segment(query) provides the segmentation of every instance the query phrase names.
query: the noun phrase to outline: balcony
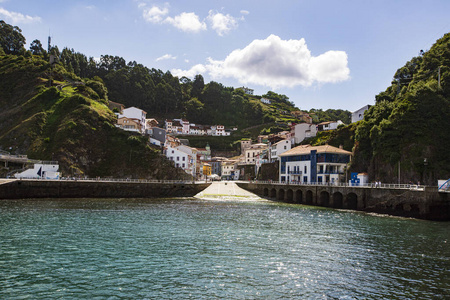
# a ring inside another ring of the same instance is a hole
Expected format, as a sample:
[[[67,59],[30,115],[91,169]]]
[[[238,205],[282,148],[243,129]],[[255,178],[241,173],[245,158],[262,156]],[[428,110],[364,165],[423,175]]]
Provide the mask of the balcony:
[[[298,171],[290,170],[292,171],[288,171],[287,174],[294,175],[302,175],[302,171]]]

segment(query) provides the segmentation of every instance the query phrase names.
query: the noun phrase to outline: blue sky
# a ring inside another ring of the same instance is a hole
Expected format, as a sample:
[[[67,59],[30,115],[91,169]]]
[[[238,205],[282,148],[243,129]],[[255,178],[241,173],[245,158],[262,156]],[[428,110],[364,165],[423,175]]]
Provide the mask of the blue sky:
[[[27,40],[27,48],[34,39],[39,39],[45,47],[49,33],[52,38],[52,43],[61,49],[68,47],[95,59],[105,54],[121,56],[128,62],[134,60],[148,67],[169,71],[180,77],[184,75],[192,78],[198,73],[202,74],[206,82],[213,80],[232,87],[246,86],[254,89],[256,94],[261,95],[270,90],[286,95],[300,108],[306,110],[313,108],[355,110],[367,104],[374,104],[375,95],[388,87],[396,70],[419,53],[420,49],[428,50],[434,42],[450,30],[450,0],[433,1],[357,0],[352,1],[314,0],[281,0],[277,1],[261,0],[220,1],[212,0],[171,1],[115,0],[52,1],[48,0],[0,0],[0,19],[10,24],[19,26]]]

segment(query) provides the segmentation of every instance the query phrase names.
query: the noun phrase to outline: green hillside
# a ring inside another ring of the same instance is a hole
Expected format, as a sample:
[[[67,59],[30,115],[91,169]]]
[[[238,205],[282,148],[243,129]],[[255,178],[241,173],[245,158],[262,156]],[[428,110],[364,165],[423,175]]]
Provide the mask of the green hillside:
[[[45,160],[58,160],[64,176],[108,176],[115,177],[172,179],[186,177],[185,173],[179,169],[175,169],[169,161],[159,155],[159,151],[150,147],[144,137],[130,134],[115,127],[115,114],[107,107],[106,90],[101,80],[82,80],[57,64],[52,71],[48,62],[38,56],[0,55],[0,103],[3,109],[0,115],[0,149],[15,154],[27,154],[29,158]],[[50,87],[49,77],[54,78]],[[8,170],[3,169],[1,173],[5,174]]]
[[[376,104],[365,113],[363,121],[341,129],[326,137],[316,138],[313,142],[319,143],[342,144],[349,141],[354,145],[354,156],[351,166],[351,170],[357,172],[369,172],[372,180],[380,180],[384,182],[398,182],[399,170],[401,183],[418,182],[435,185],[438,179],[446,179],[450,178],[450,63],[450,33],[447,33],[433,45],[431,49],[412,59],[395,73],[391,86],[376,96]]]

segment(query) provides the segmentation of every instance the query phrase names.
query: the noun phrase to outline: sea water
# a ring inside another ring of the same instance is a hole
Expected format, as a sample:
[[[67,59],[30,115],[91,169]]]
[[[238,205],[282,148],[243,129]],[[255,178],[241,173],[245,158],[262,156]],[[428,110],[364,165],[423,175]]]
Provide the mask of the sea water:
[[[208,200],[192,198],[162,199],[63,199],[0,201],[0,299],[444,299],[450,296],[450,223],[442,223],[272,202],[260,199],[245,199],[240,198]]]

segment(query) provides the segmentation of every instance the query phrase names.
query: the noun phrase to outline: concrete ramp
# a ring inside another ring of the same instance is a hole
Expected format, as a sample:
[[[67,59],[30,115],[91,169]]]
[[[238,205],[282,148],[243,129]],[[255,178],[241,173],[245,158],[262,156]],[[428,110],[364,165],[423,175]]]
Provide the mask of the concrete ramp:
[[[4,184],[18,180],[16,179],[0,179],[0,185],[3,184]]]
[[[215,181],[210,186],[195,196],[196,198],[216,200],[238,200],[236,199],[243,200],[252,200],[261,199],[259,196],[243,189],[238,186],[235,182],[229,181],[219,181],[221,182]]]

